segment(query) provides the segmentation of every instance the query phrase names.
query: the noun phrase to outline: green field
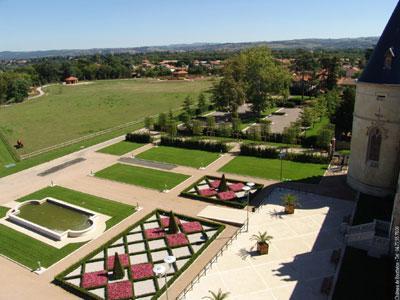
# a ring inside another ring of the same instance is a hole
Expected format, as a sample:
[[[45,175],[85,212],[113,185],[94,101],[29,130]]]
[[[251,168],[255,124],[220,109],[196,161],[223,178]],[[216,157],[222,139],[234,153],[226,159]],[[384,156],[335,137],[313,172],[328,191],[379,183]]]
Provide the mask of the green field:
[[[229,173],[275,180],[280,180],[281,162],[279,159],[273,159],[259,158],[243,156],[238,156],[219,170],[219,172]],[[292,180],[310,181],[314,182],[320,178],[324,173],[328,165],[320,164],[302,163],[284,160],[282,162],[283,169],[282,178]]]
[[[158,190],[171,189],[190,177],[186,175],[176,173],[168,172],[152,169],[133,166],[126,165],[122,164],[116,164],[111,166],[96,173],[95,176],[102,178],[125,183],[144,187]]]
[[[307,137],[312,136],[317,136],[320,130],[329,124],[330,122],[329,118],[325,116],[326,117],[322,117],[320,121],[314,124],[312,128],[308,129],[305,133]]]
[[[188,81],[162,81],[143,79],[136,80],[116,80],[98,81],[88,85],[70,86],[51,86],[45,89],[46,95],[40,98],[0,109],[0,129],[12,146],[18,139],[22,139],[25,147],[20,150],[20,154],[28,153],[40,149],[67,141],[132,121],[138,120],[147,116],[179,108],[188,94],[196,99],[199,93],[208,90],[212,83],[208,80]]]
[[[214,161],[219,157],[218,153],[196,150],[192,150],[180,148],[161,146],[151,149],[137,155],[137,158],[153,161],[162,162],[179,165],[187,166],[196,168],[205,167]]]
[[[102,149],[98,150],[97,152],[114,155],[120,156],[139,148],[145,145],[143,144],[135,143],[126,141],[122,141],[120,142],[112,145]]]
[[[80,247],[86,243],[75,243],[69,244],[60,249],[55,248],[26,235],[12,229],[4,225],[0,225],[0,253],[32,269],[37,268],[37,262],[40,261],[43,267],[48,267]],[[51,197],[98,212],[112,217],[106,222],[107,229],[113,226],[135,212],[135,207],[117,202],[112,201],[86,194],[60,187],[50,187],[41,190],[17,200],[20,202],[35,199],[41,199],[47,197]],[[4,213],[4,209],[0,209],[0,215]]]

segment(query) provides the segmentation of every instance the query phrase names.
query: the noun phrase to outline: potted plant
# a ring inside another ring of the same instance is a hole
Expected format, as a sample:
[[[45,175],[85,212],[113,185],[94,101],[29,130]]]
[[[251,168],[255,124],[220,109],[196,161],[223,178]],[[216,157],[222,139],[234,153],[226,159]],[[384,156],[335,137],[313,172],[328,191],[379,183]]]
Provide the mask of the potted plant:
[[[225,292],[225,293],[220,290],[222,289],[219,289],[217,293],[210,291],[209,290],[210,296],[203,297],[202,299],[217,300],[224,300],[228,298],[229,292]]]
[[[296,206],[298,206],[297,198],[295,195],[288,193],[282,197],[282,199],[285,209],[285,213],[288,214],[294,214],[294,213]]]
[[[264,232],[259,232],[251,237],[251,240],[255,240],[257,243],[257,251],[258,251],[260,255],[268,254],[269,248],[269,244],[271,240],[274,237],[270,236],[266,231]]]

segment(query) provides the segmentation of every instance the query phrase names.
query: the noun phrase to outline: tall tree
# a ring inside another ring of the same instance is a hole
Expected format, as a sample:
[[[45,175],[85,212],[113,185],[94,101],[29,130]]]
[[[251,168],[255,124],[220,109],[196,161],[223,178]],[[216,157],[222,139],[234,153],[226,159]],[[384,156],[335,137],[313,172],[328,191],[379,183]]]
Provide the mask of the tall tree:
[[[342,100],[338,106],[333,116],[332,117],[332,121],[335,125],[336,131],[339,134],[343,134],[347,135],[348,133],[352,131],[353,117],[356,93],[354,88],[348,87],[343,90]]]

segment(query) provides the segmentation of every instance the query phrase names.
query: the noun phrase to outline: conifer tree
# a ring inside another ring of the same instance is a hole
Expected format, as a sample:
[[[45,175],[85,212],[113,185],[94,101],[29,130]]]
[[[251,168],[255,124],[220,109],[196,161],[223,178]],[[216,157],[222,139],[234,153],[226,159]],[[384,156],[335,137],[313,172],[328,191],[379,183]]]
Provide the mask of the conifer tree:
[[[176,218],[173,212],[174,211],[170,211],[169,218],[169,225],[168,232],[171,234],[175,234],[179,232],[179,228],[177,223]]]
[[[119,280],[123,278],[124,276],[124,269],[120,260],[119,256],[117,252],[115,252],[114,260],[113,275],[114,280]]]
[[[223,173],[218,189],[220,192],[224,192],[228,191],[228,187],[225,176]]]

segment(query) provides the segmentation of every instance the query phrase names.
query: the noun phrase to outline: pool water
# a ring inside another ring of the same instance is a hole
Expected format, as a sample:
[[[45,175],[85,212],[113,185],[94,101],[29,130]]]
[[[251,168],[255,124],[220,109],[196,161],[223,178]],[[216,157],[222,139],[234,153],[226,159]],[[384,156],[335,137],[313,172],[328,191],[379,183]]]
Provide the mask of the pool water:
[[[29,203],[20,207],[19,212],[17,216],[31,222],[57,232],[63,232],[69,229],[74,230],[83,230],[91,226],[90,215],[58,204],[46,201],[41,204],[37,203]]]

